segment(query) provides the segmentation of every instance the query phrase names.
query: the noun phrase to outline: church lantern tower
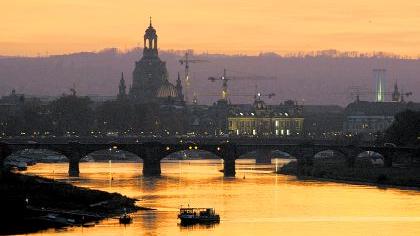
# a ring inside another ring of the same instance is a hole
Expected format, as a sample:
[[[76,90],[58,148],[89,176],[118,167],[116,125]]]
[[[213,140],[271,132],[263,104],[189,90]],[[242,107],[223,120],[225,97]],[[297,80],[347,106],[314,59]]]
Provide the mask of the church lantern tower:
[[[144,37],[144,46],[143,55],[148,54],[156,56],[158,55],[157,43],[158,37],[156,31],[152,25],[151,16],[150,19],[149,27],[146,29]]]
[[[178,71],[178,75],[176,83],[177,96],[179,101],[184,101],[184,96],[182,92],[182,86],[179,72]]]
[[[145,31],[144,38],[143,36],[144,42],[143,55],[141,59],[135,63],[135,68],[133,72],[133,79],[132,86],[129,93],[130,100],[136,103],[148,103],[157,101],[159,92],[161,87],[165,86],[169,83],[168,78],[168,74],[165,62],[161,61],[158,55],[158,36],[154,27],[153,27],[151,19],[148,27]]]

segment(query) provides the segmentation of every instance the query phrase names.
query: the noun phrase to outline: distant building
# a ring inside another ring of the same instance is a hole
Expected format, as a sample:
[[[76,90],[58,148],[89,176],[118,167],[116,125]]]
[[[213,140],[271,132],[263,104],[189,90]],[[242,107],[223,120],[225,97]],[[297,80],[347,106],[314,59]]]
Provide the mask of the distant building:
[[[188,108],[189,114],[188,112],[189,132],[191,133],[208,135],[212,135],[217,133],[218,127],[217,129],[215,125],[216,123],[214,118],[215,116],[214,111],[211,106],[206,105],[202,105],[194,104],[194,103],[188,106]]]
[[[229,115],[228,120],[228,129],[230,134],[234,135],[255,136],[253,135],[264,136],[268,136],[272,135],[279,136],[294,136],[303,134],[303,123],[304,119],[302,115],[301,107],[296,104],[292,101],[289,101],[277,106],[268,106],[259,98],[257,98],[254,103],[252,109],[246,109],[237,106]]]
[[[23,110],[23,105],[25,101],[25,96],[22,94],[17,94],[15,90],[13,90],[10,94],[6,96],[2,96],[0,100],[0,111],[1,115],[18,116],[20,116],[20,114]]]
[[[40,130],[44,128],[39,123],[37,124],[33,123],[34,119],[39,119],[39,121],[44,121],[47,113],[46,107],[47,103],[38,98],[34,97],[27,97],[23,94],[19,94],[13,89],[10,94],[6,96],[2,96],[0,99],[0,136],[11,135],[23,135],[26,133],[25,130]]]
[[[309,137],[316,138],[334,138],[342,135],[344,119],[345,119],[344,113],[344,109],[340,106],[336,105],[303,105],[304,130],[305,134]]]
[[[392,123],[394,120],[394,116],[398,113],[408,109],[411,110],[420,111],[420,103],[416,103],[410,102],[407,103],[403,102],[376,102],[358,101],[358,100],[346,106],[345,113],[344,132],[355,135],[359,134],[363,134],[372,135],[376,133],[385,131]]]
[[[14,134],[12,135],[18,134],[18,130],[22,127],[17,127],[22,124],[24,119],[24,104],[25,98],[23,94],[17,94],[15,90],[12,90],[11,94],[6,96],[1,97],[0,102],[0,136],[4,136],[7,134]]]

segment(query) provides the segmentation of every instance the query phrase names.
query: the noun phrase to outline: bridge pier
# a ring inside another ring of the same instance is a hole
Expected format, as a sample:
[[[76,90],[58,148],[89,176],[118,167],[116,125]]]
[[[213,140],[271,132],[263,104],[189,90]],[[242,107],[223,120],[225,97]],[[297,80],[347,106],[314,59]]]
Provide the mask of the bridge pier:
[[[384,167],[390,167],[388,168],[392,167],[393,163],[393,157],[394,153],[391,151],[387,151],[389,152],[382,153],[384,160]]]
[[[271,164],[272,152],[271,154],[272,150],[271,149],[267,149],[263,148],[265,149],[257,149],[256,152],[256,164]]]
[[[69,167],[68,174],[69,172],[69,177],[79,177],[80,172],[79,167],[80,159],[75,159],[71,158],[70,160],[69,158]]]
[[[302,161],[308,166],[312,166],[313,164],[314,155],[316,154],[314,149],[312,145],[308,145],[307,147],[301,147],[301,161]]]
[[[356,159],[358,154],[362,152],[362,150],[356,147],[352,146],[345,148],[343,152],[344,153],[346,154],[346,163],[347,167],[351,168],[355,167],[355,165]]]
[[[227,144],[222,147],[223,148],[222,153],[222,157],[224,161],[224,177],[235,177],[236,173],[235,167],[236,153],[236,147],[230,144]]]
[[[235,168],[235,159],[226,158],[228,159],[224,159],[224,176],[227,177],[235,177],[236,173]]]
[[[7,144],[1,143],[0,144],[0,171],[2,171],[4,166],[4,160],[6,159],[7,155],[6,151],[7,149]]]
[[[144,145],[138,154],[143,160],[143,168],[142,172],[144,176],[146,176],[150,177],[155,176],[157,177],[161,175],[161,165],[160,161],[166,156],[165,149],[161,143],[155,142],[145,143]]]
[[[80,161],[83,157],[87,155],[87,151],[84,145],[77,142],[70,142],[65,150],[61,152],[66,155],[69,161],[69,167],[68,174],[69,172],[69,177],[79,177],[80,172],[79,165]]]
[[[7,157],[11,154],[11,152],[7,144],[5,143],[0,143],[0,179],[2,178],[4,170],[4,162]]]
[[[156,158],[144,158],[143,161],[143,171],[142,171],[144,176],[160,176],[161,174],[161,169],[160,158],[154,157]]]

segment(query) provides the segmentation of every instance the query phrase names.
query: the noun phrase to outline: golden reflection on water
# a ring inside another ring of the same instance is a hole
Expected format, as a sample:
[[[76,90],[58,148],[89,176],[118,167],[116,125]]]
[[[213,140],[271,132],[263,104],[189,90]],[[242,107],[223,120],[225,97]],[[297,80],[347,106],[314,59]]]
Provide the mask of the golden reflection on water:
[[[293,177],[273,174],[274,165],[256,165],[253,160],[237,160],[237,178],[224,178],[221,172],[222,162],[218,160],[201,161],[163,161],[162,166],[162,178],[146,178],[141,175],[142,163],[80,163],[80,178],[67,178],[68,163],[48,164],[38,164],[29,168],[28,173],[70,182],[76,185],[112,192],[117,192],[139,199],[139,205],[158,209],[154,211],[140,211],[134,214],[134,224],[121,226],[116,219],[108,219],[93,227],[88,228],[74,227],[61,231],[49,230],[34,235],[144,235],[286,235],[420,235],[420,192],[412,190],[382,189],[373,186],[353,185],[313,181],[298,181]],[[193,207],[214,207],[221,217],[221,223],[212,227],[180,227],[176,218],[179,207],[189,205]]]

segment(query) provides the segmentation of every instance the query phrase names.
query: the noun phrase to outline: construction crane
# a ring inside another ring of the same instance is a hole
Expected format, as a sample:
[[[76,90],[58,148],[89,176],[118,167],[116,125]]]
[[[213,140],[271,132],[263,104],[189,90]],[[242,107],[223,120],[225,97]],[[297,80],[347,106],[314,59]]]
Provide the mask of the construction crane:
[[[408,92],[404,93],[402,91],[401,96],[401,101],[404,101],[404,97],[408,97],[414,94],[412,92]]]
[[[356,98],[356,100],[360,100],[360,97],[363,96],[375,95],[377,93],[368,89],[363,89],[358,86],[353,86],[349,88],[350,92],[350,95],[352,99]],[[400,95],[401,97],[400,101],[403,102],[405,97],[408,97],[414,94],[411,92],[405,92],[405,93],[401,91]],[[382,92],[383,95],[393,95],[393,92]]]
[[[185,95],[184,93],[185,99],[185,100],[188,104],[189,101],[188,96],[190,88],[190,78],[191,80],[189,68],[190,68],[190,63],[198,63],[209,62],[206,60],[191,59],[190,57],[193,53],[194,52],[190,49],[189,49],[187,50],[186,51],[184,57],[179,60],[179,62],[181,65],[185,65],[184,79],[185,91]]]
[[[261,97],[268,97],[270,99],[276,95],[275,93],[262,94],[261,92],[258,92],[258,85],[255,85],[255,89],[254,100],[261,100]]]
[[[275,93],[271,93],[267,94],[258,93],[256,94],[229,94],[229,97],[241,97],[254,98],[254,101],[258,101],[261,100],[261,97],[266,97],[269,99],[270,99],[276,95]],[[201,94],[200,92],[199,96],[202,97],[218,97],[221,95],[219,94],[211,93],[205,94]],[[193,100],[193,104],[197,104],[198,103],[198,99],[197,94],[195,94]]]
[[[273,80],[277,78],[275,77],[270,77],[257,75],[239,76],[229,76],[227,75],[227,71],[225,68],[223,71],[223,75],[220,77],[210,77],[207,79],[211,81],[212,82],[216,82],[214,81],[218,80],[222,81],[221,95],[221,99],[223,100],[227,100],[228,94],[228,81],[231,80]],[[275,95],[271,95],[270,98],[273,96]],[[253,95],[256,96],[258,95]]]
[[[262,94],[259,92],[254,95],[255,100],[261,100],[261,97],[268,97],[270,99],[276,95],[275,93],[263,94]]]

